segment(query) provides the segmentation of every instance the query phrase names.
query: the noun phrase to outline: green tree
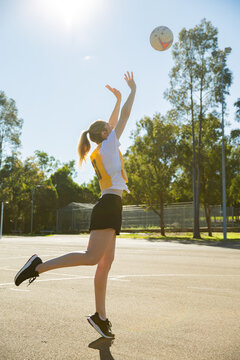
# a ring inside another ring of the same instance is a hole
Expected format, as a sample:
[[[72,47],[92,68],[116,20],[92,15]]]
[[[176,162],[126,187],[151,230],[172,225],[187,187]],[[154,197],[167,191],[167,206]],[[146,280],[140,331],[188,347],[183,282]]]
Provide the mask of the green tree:
[[[61,165],[59,160],[56,160],[53,156],[49,156],[46,152],[38,150],[37,149],[34,153],[36,158],[36,161],[38,166],[44,173],[46,178],[48,177],[57,170],[60,166]]]
[[[44,227],[52,226],[55,224],[56,214],[56,205],[57,193],[50,180],[44,180],[44,174],[37,166],[33,158],[28,158],[23,162],[15,156],[11,156],[6,158],[0,173],[2,188],[1,186],[0,197],[4,197],[4,201],[8,201],[5,211],[4,229],[6,232],[15,231],[30,232],[31,218],[32,195],[34,191],[34,221],[33,223],[35,232]]]
[[[221,205],[222,193],[222,184],[221,143],[222,139],[221,134],[221,121],[213,114],[209,114],[203,122],[202,153],[201,170],[201,195],[200,202],[204,207],[209,236],[212,236],[211,213],[216,205]],[[191,161],[192,157],[191,144],[191,125],[182,125],[179,132],[180,136],[177,159],[178,166],[177,175],[173,183],[171,192],[174,202],[189,201],[192,199],[191,184]],[[226,148],[225,152],[226,158],[226,174],[227,204],[230,206],[238,206],[240,190],[239,185],[240,161],[240,148],[238,144],[236,135],[237,131],[232,129],[231,136],[226,139]]]
[[[86,187],[93,193],[91,194],[94,194],[96,201],[101,195],[101,191],[99,183],[99,181],[96,175],[94,175],[94,177],[89,183],[85,184],[82,185]]]
[[[240,98],[238,98],[236,102],[234,104],[235,108],[236,106],[235,118],[239,123],[240,121]]]
[[[216,28],[209,22],[203,19],[200,24],[189,30],[183,29],[179,35],[179,41],[174,44],[173,51],[173,58],[175,63],[170,75],[170,87],[165,93],[166,98],[169,100],[173,107],[171,113],[178,121],[191,124],[192,136],[192,183],[194,210],[194,238],[200,238],[199,219],[200,191],[202,144],[202,139],[203,123],[207,116],[207,112],[212,112],[214,108],[217,108],[217,104],[221,99],[221,76],[223,68],[223,82],[224,94],[231,84],[231,73],[226,66],[226,57],[218,48],[217,36],[218,32]],[[215,57],[212,56],[213,52],[215,52]]]
[[[63,167],[59,169],[52,175],[51,176],[51,180],[57,192],[58,196],[58,202],[57,207],[60,208],[65,206],[72,202],[74,202],[78,201],[79,195],[79,185],[75,183],[72,179],[70,170],[67,166],[63,166]]]
[[[231,184],[229,188],[229,201],[232,206],[240,208],[240,174],[235,174],[237,175],[233,178],[232,179]]]
[[[8,223],[8,231],[13,226],[14,230],[19,229],[23,231],[30,231],[31,202],[31,194],[33,187],[42,182],[43,180],[43,173],[39,171],[35,164],[30,157],[24,163],[15,156],[11,156],[6,158],[3,166],[0,172],[1,180],[2,184],[1,191],[4,195],[5,199],[8,203],[6,210],[6,219],[9,214]]]
[[[132,135],[134,143],[129,148],[126,154],[126,168],[129,179],[129,188],[131,192],[131,197],[139,204],[145,204],[155,212],[160,218],[161,235],[165,235],[164,220],[164,204],[170,201],[170,195],[171,185],[175,172],[176,167],[175,163],[177,139],[177,127],[167,119],[157,114],[152,118],[146,117],[137,123],[137,129]]]
[[[9,150],[14,151],[20,146],[20,137],[22,128],[23,120],[18,117],[18,113],[14,99],[8,99],[3,91],[0,91],[0,168],[5,157],[9,154]]]
[[[221,171],[221,123],[219,119],[215,116],[213,114],[209,114],[205,120],[204,118],[203,129],[203,138],[201,169],[201,196],[200,200],[204,207],[206,220],[208,228],[208,232],[209,236],[212,236],[211,216],[211,212],[215,206],[221,203],[222,180]],[[228,155],[228,151],[226,148],[226,155]]]
[[[81,185],[80,186],[80,202],[85,203],[96,203],[96,202],[100,196],[100,194],[98,195],[95,193],[94,192],[91,187],[88,187],[88,185],[83,184]]]
[[[228,143],[229,154],[226,158],[226,170],[227,176],[226,180],[227,186],[227,202],[229,206],[240,207],[240,139],[239,128],[231,132]],[[236,133],[239,133],[237,138]]]
[[[74,182],[72,178],[73,164],[71,161],[70,163],[66,164],[61,168],[57,170],[54,174],[51,175],[51,180],[56,190],[58,195],[58,199],[57,208],[60,208],[65,206],[72,202],[94,203],[97,199],[95,195],[90,188],[86,187],[85,185],[81,186]]]
[[[191,145],[191,126],[186,124],[182,124],[178,127],[179,137],[176,156],[176,174],[171,186],[171,195],[174,202],[192,202],[192,157],[193,155]]]
[[[56,211],[57,207],[58,195],[56,190],[52,183],[51,178],[49,178],[42,183],[41,186],[35,189],[34,200],[35,207],[34,210],[35,211],[34,218],[34,231],[39,233],[41,230],[45,230],[50,228],[54,229],[56,224]]]

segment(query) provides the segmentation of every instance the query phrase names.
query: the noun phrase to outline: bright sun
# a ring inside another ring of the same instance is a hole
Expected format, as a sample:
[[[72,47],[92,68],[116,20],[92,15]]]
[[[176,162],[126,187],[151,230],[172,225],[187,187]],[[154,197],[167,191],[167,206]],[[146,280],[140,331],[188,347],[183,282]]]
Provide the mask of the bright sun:
[[[69,31],[76,27],[77,28],[81,28],[92,22],[94,17],[98,14],[103,4],[103,0],[31,0],[31,6],[38,17],[44,18],[44,21],[50,23],[54,26],[60,27],[62,30]]]

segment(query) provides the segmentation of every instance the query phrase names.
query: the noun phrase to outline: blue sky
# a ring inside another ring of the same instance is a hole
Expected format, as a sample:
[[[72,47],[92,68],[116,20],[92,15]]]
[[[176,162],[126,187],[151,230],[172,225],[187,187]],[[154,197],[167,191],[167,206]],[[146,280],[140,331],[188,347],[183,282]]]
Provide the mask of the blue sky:
[[[239,40],[240,26],[240,2],[231,0],[183,1],[171,0],[167,1],[153,0],[0,0],[0,42],[1,46],[0,67],[0,89],[16,101],[20,116],[24,120],[21,151],[23,159],[34,154],[35,149],[45,151],[61,161],[66,162],[73,159],[77,161],[76,147],[81,131],[87,129],[92,122],[99,118],[108,120],[115,102],[113,96],[104,86],[108,84],[119,89],[122,93],[123,103],[128,95],[128,89],[122,76],[126,70],[133,71],[137,85],[137,94],[131,117],[125,131],[120,140],[123,153],[131,143],[129,136],[137,121],[145,115],[151,116],[157,112],[165,113],[171,107],[163,98],[163,93],[169,85],[169,73],[173,65],[171,49],[165,52],[158,52],[152,49],[149,42],[149,35],[156,26],[164,25],[169,27],[173,32],[176,41],[182,28],[190,28],[198,24],[204,17],[219,29],[219,48],[231,46],[232,52],[228,59],[228,66],[233,71],[234,80],[228,100],[227,133],[234,127],[240,127],[233,121],[234,111],[233,104],[240,96],[240,44]],[[78,176],[75,180],[80,184],[93,178],[94,172],[89,161],[78,172]]]

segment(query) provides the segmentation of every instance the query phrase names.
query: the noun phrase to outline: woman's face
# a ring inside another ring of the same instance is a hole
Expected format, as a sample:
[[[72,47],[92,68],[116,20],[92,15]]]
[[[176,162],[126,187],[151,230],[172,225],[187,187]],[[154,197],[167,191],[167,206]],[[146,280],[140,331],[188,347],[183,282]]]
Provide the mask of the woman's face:
[[[112,126],[108,123],[106,122],[105,128],[101,133],[103,140],[107,139],[112,130]]]

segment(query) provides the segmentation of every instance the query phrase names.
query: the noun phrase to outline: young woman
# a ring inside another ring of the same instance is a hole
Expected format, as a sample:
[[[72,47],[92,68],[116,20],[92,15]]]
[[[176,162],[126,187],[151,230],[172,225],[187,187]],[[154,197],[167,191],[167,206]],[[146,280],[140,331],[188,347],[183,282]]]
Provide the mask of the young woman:
[[[127,72],[124,77],[131,90],[127,100],[122,108],[119,120],[118,121],[121,99],[121,93],[108,85],[106,86],[116,97],[116,104],[108,123],[102,120],[95,121],[86,132],[85,130],[81,135],[78,146],[79,160],[81,164],[85,160],[90,148],[89,136],[91,141],[95,142],[97,146],[90,156],[93,165],[99,180],[101,191],[101,197],[93,209],[91,217],[89,243],[86,251],[71,253],[43,262],[37,255],[33,255],[15,276],[15,285],[18,286],[25,280],[30,279],[29,284],[44,272],[59,268],[86,265],[97,265],[94,282],[96,311],[94,315],[88,317],[88,321],[100,334],[106,338],[113,338],[114,335],[111,330],[111,324],[106,315],[106,309],[105,305],[107,281],[109,271],[114,258],[116,238],[120,231],[121,227],[121,221],[122,205],[121,200],[123,191],[128,189],[126,184],[127,178],[123,163],[122,155],[119,149],[120,144],[119,139],[124,129],[131,112],[136,90],[136,86],[132,73]]]

